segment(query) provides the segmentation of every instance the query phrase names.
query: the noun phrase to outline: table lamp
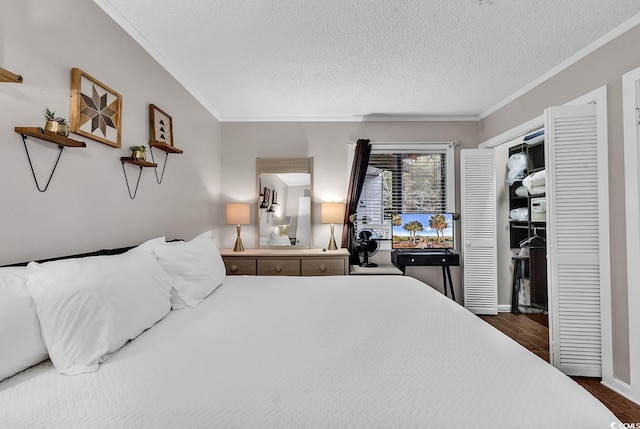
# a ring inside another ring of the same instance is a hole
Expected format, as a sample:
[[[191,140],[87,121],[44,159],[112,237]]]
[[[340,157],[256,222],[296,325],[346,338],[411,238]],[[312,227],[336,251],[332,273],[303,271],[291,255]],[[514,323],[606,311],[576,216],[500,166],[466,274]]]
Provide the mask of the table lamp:
[[[287,232],[287,227],[291,225],[291,216],[281,216],[275,221],[276,225],[280,228],[280,232],[281,236],[286,236],[288,231]]]
[[[342,223],[344,219],[345,205],[344,203],[326,202],[321,204],[322,219],[322,223],[329,223],[330,227],[331,235],[329,244],[327,248],[329,250],[337,250],[337,248],[334,236],[334,223]]]
[[[227,203],[226,216],[226,220],[227,224],[235,224],[237,227],[237,237],[233,251],[244,251],[243,244],[241,238],[241,225],[250,224],[250,203]]]

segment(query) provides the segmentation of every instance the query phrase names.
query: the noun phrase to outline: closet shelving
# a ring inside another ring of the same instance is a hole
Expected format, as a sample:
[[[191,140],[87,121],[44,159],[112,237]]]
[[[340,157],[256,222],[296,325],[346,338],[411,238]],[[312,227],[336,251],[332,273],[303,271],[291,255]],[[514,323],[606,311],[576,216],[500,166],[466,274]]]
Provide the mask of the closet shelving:
[[[528,219],[524,221],[518,221],[510,220],[510,248],[516,248],[520,247],[520,243],[527,238],[533,236],[536,232],[544,238],[546,229],[546,222],[542,221],[532,221],[532,213],[531,200],[540,197],[544,197],[544,194],[532,196],[520,196],[515,193],[516,189],[523,185],[521,180],[520,180],[513,183],[509,188],[509,210],[526,207],[528,208],[529,214]],[[544,160],[544,141],[532,144],[523,143],[509,148],[509,156],[518,153],[525,153],[527,156],[527,167],[525,171],[525,176],[545,169]]]
[[[510,220],[510,248],[515,249],[522,246],[529,247],[525,257],[520,256],[514,257],[513,264],[520,264],[517,275],[529,280],[531,307],[541,310],[547,310],[548,301],[547,292],[546,241],[546,222],[540,218],[535,219],[532,203],[546,196],[544,194],[520,196],[515,193],[516,189],[522,185],[522,181],[517,181],[509,187],[509,210],[517,208],[528,208],[528,218],[524,221],[518,221]],[[509,156],[518,153],[525,153],[527,157],[527,166],[525,172],[525,176],[545,169],[544,140],[531,143],[524,142],[509,149]],[[514,269],[514,278],[517,273]],[[537,238],[532,240],[532,236]]]

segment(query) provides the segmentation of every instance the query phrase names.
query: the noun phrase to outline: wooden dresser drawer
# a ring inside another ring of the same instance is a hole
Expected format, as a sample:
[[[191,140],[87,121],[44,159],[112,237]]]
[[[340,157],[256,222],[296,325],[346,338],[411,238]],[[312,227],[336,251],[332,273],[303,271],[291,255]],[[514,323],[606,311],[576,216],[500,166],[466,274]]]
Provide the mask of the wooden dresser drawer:
[[[301,274],[304,276],[316,276],[339,275],[345,275],[345,258],[314,258],[312,259],[303,259],[301,262]]]
[[[224,262],[226,270],[226,275],[256,275],[256,259],[234,258],[224,258]]]
[[[257,259],[257,274],[266,276],[271,275],[275,275],[300,276],[300,259]]]
[[[349,253],[345,248],[331,251],[324,251],[320,249],[247,249],[243,251],[235,251],[231,249],[221,249],[221,255],[225,264],[227,275],[295,276],[322,276],[349,275]]]

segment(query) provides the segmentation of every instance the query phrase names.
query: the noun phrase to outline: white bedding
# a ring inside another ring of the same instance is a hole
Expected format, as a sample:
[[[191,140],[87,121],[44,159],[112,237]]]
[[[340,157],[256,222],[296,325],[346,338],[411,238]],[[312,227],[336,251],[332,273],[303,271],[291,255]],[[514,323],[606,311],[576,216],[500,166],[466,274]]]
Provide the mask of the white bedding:
[[[100,365],[98,372],[74,376],[59,375],[48,361],[0,382],[0,427],[5,428],[361,428],[606,428],[618,420],[599,402],[576,383],[469,312],[415,279],[399,276],[348,276],[340,277],[227,277],[224,284],[195,309],[176,310]]]

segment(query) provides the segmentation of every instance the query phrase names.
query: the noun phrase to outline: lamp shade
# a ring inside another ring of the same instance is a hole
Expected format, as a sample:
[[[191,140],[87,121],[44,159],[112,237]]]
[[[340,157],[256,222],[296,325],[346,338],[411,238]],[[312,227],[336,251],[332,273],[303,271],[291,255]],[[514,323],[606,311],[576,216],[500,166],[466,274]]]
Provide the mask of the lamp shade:
[[[250,224],[250,203],[227,203],[226,216],[226,223],[228,224],[245,225]]]
[[[322,223],[334,224],[338,223],[342,223],[344,219],[345,207],[345,203],[326,202],[321,204],[321,211]]]

